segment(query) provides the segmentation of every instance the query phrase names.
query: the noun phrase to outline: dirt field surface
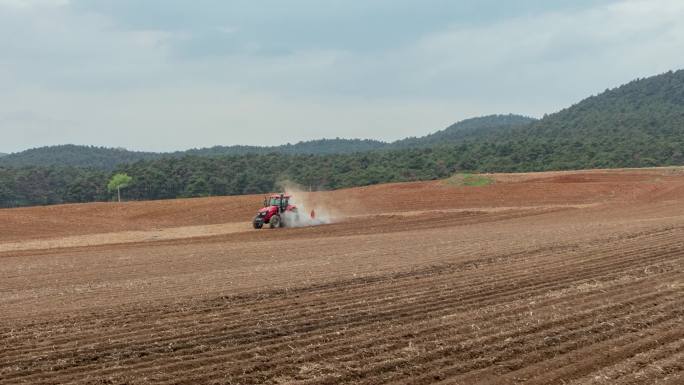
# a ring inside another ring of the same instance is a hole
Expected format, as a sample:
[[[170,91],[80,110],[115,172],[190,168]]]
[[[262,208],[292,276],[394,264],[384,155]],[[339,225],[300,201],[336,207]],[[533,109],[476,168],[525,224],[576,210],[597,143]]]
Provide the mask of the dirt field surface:
[[[684,384],[684,168],[630,169],[503,175],[489,175],[496,183],[479,187],[458,186],[442,181],[385,185],[301,195],[308,205],[335,218],[334,223],[313,227],[252,230],[249,222],[263,196],[228,197],[150,202],[91,204],[0,210],[0,384],[672,384]]]

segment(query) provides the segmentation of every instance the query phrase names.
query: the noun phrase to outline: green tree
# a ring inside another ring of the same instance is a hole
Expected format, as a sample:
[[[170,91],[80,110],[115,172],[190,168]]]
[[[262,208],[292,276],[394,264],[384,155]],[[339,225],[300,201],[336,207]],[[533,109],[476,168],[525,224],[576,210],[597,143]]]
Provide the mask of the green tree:
[[[132,181],[132,177],[124,173],[118,173],[113,176],[109,182],[107,187],[110,192],[117,191],[118,202],[121,202],[121,189],[128,187]]]

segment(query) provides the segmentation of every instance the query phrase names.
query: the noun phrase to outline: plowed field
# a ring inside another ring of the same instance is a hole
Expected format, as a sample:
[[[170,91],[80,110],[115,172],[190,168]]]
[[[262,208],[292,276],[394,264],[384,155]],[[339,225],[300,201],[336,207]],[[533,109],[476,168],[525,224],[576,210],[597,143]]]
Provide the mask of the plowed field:
[[[262,196],[227,197],[170,201],[76,205],[0,210],[0,384],[614,384],[684,384],[684,168],[491,175],[497,183],[473,188],[443,181],[384,185],[306,195],[311,205],[334,214],[335,223],[315,227],[252,230],[249,222]]]

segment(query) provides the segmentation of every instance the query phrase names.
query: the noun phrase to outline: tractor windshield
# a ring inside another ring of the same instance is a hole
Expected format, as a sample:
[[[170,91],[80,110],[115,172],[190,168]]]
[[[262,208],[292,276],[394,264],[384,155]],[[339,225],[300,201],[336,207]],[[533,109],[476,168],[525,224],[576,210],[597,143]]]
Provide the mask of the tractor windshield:
[[[274,206],[280,206],[280,198],[278,198],[272,197],[274,198],[270,198],[269,205]],[[283,203],[286,207],[288,204],[288,199],[286,198],[283,201]]]

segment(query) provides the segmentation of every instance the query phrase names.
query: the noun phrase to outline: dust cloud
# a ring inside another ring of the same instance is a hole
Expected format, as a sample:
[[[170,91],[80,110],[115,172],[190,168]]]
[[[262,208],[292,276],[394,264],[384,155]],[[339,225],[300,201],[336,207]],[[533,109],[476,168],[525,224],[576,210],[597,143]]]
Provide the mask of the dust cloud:
[[[297,207],[297,212],[287,212],[283,214],[283,218],[284,222],[287,227],[303,227],[314,226],[333,223],[340,220],[341,215],[330,208],[330,206],[314,192],[308,192],[299,185],[290,181],[282,181],[277,186],[286,194],[291,195],[290,204]]]

